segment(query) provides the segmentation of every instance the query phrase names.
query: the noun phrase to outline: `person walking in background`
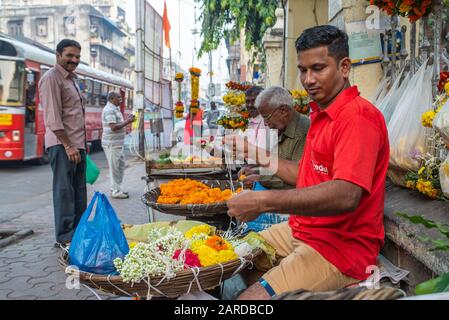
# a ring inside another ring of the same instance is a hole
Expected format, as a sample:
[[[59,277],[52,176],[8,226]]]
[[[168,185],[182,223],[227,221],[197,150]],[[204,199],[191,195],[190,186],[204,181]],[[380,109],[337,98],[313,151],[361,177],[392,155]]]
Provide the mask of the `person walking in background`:
[[[135,115],[130,115],[125,121],[120,110],[121,96],[115,92],[110,92],[108,95],[108,101],[102,112],[102,123],[103,127],[102,142],[102,146],[108,162],[111,186],[111,198],[124,199],[129,198],[129,194],[120,189],[123,180],[125,165],[124,147],[125,133],[125,127],[130,124],[135,120]]]
[[[48,150],[53,174],[53,200],[56,242],[57,246],[66,247],[70,242],[74,232],[87,205],[86,178],[86,138],[84,100],[76,81],[77,77],[74,72],[80,61],[81,46],[77,41],[65,39],[58,43],[56,50],[57,64],[44,74],[39,84],[40,92],[40,101],[44,110],[44,121],[46,130],[45,137],[45,145]]]
[[[209,129],[210,131],[210,141],[213,141],[218,129],[218,125],[217,122],[220,117],[220,113],[218,109],[215,102],[211,102],[210,106],[211,108],[206,117],[206,121]]]

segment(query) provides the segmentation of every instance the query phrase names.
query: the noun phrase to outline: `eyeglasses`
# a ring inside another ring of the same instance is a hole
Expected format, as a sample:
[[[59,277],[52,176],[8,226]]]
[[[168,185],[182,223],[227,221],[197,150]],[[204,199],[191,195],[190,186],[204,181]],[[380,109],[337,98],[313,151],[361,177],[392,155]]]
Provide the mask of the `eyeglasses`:
[[[274,110],[267,116],[266,117],[262,115],[262,116],[264,120],[265,121],[269,121],[270,119],[274,114],[278,109],[279,111],[279,108],[277,108]]]

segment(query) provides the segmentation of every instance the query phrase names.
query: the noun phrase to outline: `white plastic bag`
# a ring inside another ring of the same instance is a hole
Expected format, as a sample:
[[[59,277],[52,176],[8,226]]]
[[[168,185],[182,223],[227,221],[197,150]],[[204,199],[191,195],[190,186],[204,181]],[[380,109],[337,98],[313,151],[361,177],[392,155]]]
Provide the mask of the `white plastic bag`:
[[[371,97],[370,96],[369,100],[372,104],[376,105],[384,98],[387,93],[391,83],[390,82],[390,78],[384,76],[379,83]]]
[[[384,116],[387,126],[390,121],[393,114],[401,98],[408,87],[412,85],[412,83],[410,80],[411,77],[409,72],[407,72],[402,80],[402,76],[403,72],[402,71],[393,84],[390,90],[385,97],[381,100],[376,105],[381,112]]]
[[[427,67],[427,60],[420,68],[410,81],[415,85],[409,84],[398,103],[388,125],[388,129],[390,141],[390,165],[404,170],[419,171],[420,159],[426,152],[426,130],[421,123],[421,115],[431,107],[432,103],[432,77],[433,71],[432,67]]]
[[[449,100],[448,100],[439,112],[438,112],[433,121],[433,127],[442,137],[445,141],[449,143]]]
[[[441,164],[439,171],[440,181],[441,188],[443,193],[446,197],[449,197],[449,154],[448,154],[445,161]]]

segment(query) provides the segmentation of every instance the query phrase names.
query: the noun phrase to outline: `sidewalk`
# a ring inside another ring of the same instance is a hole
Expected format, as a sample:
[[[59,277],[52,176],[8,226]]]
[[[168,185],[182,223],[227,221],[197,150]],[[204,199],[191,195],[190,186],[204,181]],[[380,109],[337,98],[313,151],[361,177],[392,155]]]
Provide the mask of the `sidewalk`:
[[[91,299],[96,300],[97,298],[91,291],[82,285],[77,289],[67,289],[65,284],[67,278],[58,263],[58,258],[62,250],[53,247],[55,241],[53,216],[52,197],[51,192],[48,196],[48,204],[25,214],[9,222],[2,224],[2,229],[32,229],[34,234],[0,250],[0,299],[21,299],[34,300],[38,299],[61,300],[84,300]],[[131,224],[141,224],[149,222],[147,209],[140,199],[146,186],[145,181],[141,179],[145,174],[145,165],[141,160],[129,159],[127,165],[123,186],[125,190],[129,192],[131,198],[124,200],[110,199],[111,203],[118,215],[122,223]],[[102,170],[99,180],[92,186],[88,184],[88,203],[96,190],[109,195],[109,181],[108,170]],[[178,217],[155,213],[155,220],[174,220]],[[114,296],[96,291],[102,299],[110,299]],[[51,176],[48,181],[51,183]]]

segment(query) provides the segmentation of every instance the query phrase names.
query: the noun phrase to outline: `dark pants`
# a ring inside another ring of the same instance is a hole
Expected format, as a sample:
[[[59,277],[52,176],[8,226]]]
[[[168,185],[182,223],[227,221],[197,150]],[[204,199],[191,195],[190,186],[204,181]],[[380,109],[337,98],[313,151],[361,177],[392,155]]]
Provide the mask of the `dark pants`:
[[[63,145],[57,145],[49,148],[50,163],[53,173],[53,197],[54,215],[56,239],[57,242],[67,242],[71,241],[74,232],[87,205],[86,176],[86,155],[85,150],[80,150],[81,158],[81,162],[77,164],[69,160]]]

